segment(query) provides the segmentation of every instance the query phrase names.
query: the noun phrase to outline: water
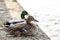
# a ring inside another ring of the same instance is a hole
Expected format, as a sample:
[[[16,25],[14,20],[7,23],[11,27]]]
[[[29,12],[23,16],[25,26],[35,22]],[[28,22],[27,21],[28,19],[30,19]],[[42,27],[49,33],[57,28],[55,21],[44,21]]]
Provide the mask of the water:
[[[59,4],[60,1],[58,0],[49,0],[51,1],[45,0],[46,1],[42,0],[38,1],[40,0],[32,0],[34,1],[30,0],[17,0],[22,6],[26,11],[28,11],[29,14],[33,16],[33,17],[39,21],[38,23],[37,23],[42,30],[52,39],[50,40],[60,40],[60,14],[59,16],[60,12],[60,2]]]

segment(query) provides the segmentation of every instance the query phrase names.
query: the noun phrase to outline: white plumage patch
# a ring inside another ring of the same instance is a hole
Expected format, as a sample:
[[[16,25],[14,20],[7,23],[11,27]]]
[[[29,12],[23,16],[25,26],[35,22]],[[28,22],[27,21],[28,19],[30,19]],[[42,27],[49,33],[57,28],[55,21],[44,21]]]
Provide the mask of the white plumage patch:
[[[25,19],[27,19],[29,16],[30,15],[25,15]]]

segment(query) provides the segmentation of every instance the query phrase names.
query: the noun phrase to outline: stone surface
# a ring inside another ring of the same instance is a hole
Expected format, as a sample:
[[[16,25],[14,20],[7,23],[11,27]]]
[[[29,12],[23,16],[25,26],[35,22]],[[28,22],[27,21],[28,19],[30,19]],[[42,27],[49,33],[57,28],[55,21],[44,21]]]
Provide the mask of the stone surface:
[[[4,2],[4,0],[0,0],[0,2]]]
[[[4,2],[0,2],[0,21],[4,21],[9,20],[11,19],[11,15],[9,13],[9,11],[8,11],[6,6]]]
[[[23,10],[25,10],[21,7],[22,6],[17,3],[19,2],[16,2],[11,1],[7,0],[9,1],[5,0],[6,7],[7,7],[10,14],[13,20],[18,19],[20,19],[20,15]]]
[[[0,40],[52,40],[40,29],[38,29],[38,32],[34,35],[36,36],[32,36],[22,37],[10,37],[5,34],[7,34],[4,30],[0,30]]]

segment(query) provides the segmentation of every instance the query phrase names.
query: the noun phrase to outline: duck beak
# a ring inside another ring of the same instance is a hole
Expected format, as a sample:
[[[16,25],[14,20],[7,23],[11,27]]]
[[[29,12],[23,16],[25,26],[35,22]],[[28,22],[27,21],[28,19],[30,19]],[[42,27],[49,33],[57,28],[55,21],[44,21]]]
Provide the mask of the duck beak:
[[[39,22],[38,20],[34,20],[34,21]]]

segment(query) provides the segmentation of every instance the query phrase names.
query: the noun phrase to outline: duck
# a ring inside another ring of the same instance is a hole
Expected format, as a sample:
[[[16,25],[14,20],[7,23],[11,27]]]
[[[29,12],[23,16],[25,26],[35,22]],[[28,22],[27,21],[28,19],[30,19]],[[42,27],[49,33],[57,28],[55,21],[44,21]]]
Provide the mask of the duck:
[[[32,33],[34,29],[35,33],[36,31],[36,27],[35,22],[39,22],[36,20],[31,16],[29,16],[26,20],[26,24],[24,25],[25,24],[21,25],[20,23],[17,27],[9,28],[11,29],[10,34],[10,35],[19,36],[23,35],[24,36],[30,36],[31,34],[31,36],[35,34]],[[32,19],[31,20],[31,18],[32,18]]]
[[[26,23],[25,20],[25,15],[28,15],[27,11],[23,10],[21,14],[21,19],[19,20],[10,20],[5,23],[4,26],[8,28],[9,27],[11,27],[16,24],[21,23],[21,24]]]

